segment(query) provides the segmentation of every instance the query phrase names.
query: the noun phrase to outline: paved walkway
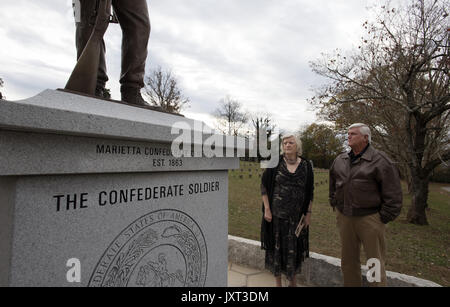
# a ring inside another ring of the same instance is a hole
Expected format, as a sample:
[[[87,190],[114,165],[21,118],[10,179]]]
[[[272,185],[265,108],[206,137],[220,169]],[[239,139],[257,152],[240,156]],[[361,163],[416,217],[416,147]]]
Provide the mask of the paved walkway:
[[[264,271],[259,270],[246,267],[229,262],[228,267],[228,287],[275,287],[275,279],[273,275],[269,272],[264,270]],[[283,275],[282,282],[283,287],[285,287],[289,284],[287,280]],[[301,286],[300,284],[296,286]]]
[[[450,187],[443,187],[441,188],[448,192],[450,192]]]

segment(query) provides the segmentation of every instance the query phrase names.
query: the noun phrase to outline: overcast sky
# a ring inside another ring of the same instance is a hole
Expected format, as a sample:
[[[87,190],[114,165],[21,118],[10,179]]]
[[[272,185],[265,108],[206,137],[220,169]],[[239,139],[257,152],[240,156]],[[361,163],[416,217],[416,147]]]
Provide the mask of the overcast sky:
[[[324,83],[309,67],[309,62],[317,59],[322,52],[326,53],[338,48],[346,50],[356,47],[362,34],[362,24],[370,15],[371,11],[366,9],[374,4],[376,0],[149,0],[148,4],[152,27],[146,68],[147,72],[159,65],[173,71],[185,95],[191,99],[190,107],[181,112],[188,117],[201,120],[213,126],[210,115],[218,106],[219,100],[227,95],[241,102],[245,110],[252,113],[270,112],[280,128],[287,130],[296,130],[301,126],[315,121],[315,116],[306,100],[313,96],[312,88]],[[2,92],[9,100],[25,99],[47,89],[63,88],[75,64],[74,20],[71,5],[73,0],[0,0],[0,76],[5,82]],[[114,99],[120,99],[119,85],[121,32],[119,25],[111,24],[106,34],[107,64],[110,81],[106,84],[111,90]]]

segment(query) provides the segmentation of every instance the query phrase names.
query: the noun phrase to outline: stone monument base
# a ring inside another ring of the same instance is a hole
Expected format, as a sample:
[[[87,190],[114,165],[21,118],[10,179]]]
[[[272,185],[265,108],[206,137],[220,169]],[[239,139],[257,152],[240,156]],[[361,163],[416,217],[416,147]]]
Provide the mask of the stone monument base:
[[[228,198],[228,169],[239,167],[238,158],[204,158],[175,157],[171,151],[171,143],[176,136],[171,134],[171,126],[180,121],[193,127],[194,121],[182,117],[62,92],[48,90],[35,97],[19,102],[3,101],[0,105],[0,264],[0,286],[131,286],[184,287],[227,286]]]

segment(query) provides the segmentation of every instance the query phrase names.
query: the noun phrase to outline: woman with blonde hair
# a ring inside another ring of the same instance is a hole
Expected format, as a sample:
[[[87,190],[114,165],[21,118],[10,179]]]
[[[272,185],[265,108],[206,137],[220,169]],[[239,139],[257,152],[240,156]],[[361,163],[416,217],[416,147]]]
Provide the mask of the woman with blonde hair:
[[[266,250],[265,261],[265,267],[275,275],[276,286],[281,287],[281,274],[285,274],[289,281],[289,286],[296,287],[296,276],[301,270],[302,263],[309,255],[309,230],[314,184],[313,170],[310,162],[301,156],[301,142],[299,138],[292,134],[282,136],[282,154],[276,167],[266,169],[263,174],[261,188],[263,203],[263,215],[261,227],[261,247]],[[304,215],[304,227],[298,237],[295,233],[300,220]]]

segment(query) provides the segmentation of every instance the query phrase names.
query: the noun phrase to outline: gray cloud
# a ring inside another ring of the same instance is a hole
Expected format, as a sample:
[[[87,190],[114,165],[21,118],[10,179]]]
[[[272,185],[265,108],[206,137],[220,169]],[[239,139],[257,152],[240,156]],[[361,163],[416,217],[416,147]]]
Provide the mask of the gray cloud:
[[[152,26],[147,63],[147,72],[159,65],[171,69],[177,77],[184,92],[191,100],[189,115],[212,113],[217,107],[219,100],[226,95],[230,95],[241,101],[249,112],[270,111],[281,126],[292,130],[305,123],[314,121],[314,114],[308,110],[306,99],[312,96],[311,88],[323,81],[312,73],[308,63],[320,55],[337,47],[350,48],[357,43],[359,29],[367,14],[365,7],[376,0],[312,0],[165,0],[148,2]],[[0,41],[7,42],[7,50],[0,50],[0,75],[6,82],[4,92],[9,92],[8,99],[20,99],[39,89],[59,87],[63,86],[74,64],[75,53],[73,20],[70,16],[70,1],[52,0],[31,1],[19,0],[2,0],[0,11]],[[118,25],[111,25],[106,34],[108,71],[113,98],[119,98],[120,50],[121,31]]]

